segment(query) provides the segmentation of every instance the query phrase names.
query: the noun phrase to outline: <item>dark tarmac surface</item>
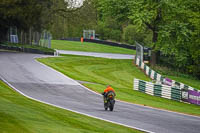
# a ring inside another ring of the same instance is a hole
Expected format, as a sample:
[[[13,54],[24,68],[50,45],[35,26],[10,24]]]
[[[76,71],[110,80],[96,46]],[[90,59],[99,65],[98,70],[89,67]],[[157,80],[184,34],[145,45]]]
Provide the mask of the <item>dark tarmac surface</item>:
[[[154,109],[142,106],[116,101],[115,107],[113,112],[108,111],[104,111],[103,104],[102,96],[96,94],[88,90],[77,82],[36,61],[35,61],[34,57],[41,57],[45,55],[30,54],[9,52],[0,52],[0,77],[7,81],[11,85],[24,94],[35,99],[58,106],[79,112],[85,114],[107,120],[144,130],[152,132],[163,133],[200,133],[200,117],[186,115]]]
[[[135,57],[135,55],[123,54],[119,54],[107,53],[103,53],[89,52],[76,51],[62,50],[57,50],[60,54],[64,54],[75,55],[86,56],[99,57],[103,58],[118,59],[134,59]]]

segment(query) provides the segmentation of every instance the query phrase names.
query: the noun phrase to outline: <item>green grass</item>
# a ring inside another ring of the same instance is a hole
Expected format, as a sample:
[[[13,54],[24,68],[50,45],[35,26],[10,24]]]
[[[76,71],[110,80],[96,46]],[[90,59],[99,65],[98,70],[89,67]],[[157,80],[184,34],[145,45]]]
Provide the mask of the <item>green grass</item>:
[[[85,116],[65,110],[31,100],[21,95],[10,88],[0,80],[0,132],[3,133],[60,133],[101,133],[99,132],[108,133],[139,133],[140,131],[114,124],[110,123],[100,120]]]
[[[138,78],[144,80],[150,81],[150,79],[141,72],[138,68],[133,65],[132,60],[124,60],[108,59],[89,57],[66,55],[65,57],[55,58],[51,58],[37,59],[41,62],[48,65],[70,77],[76,80],[80,80],[85,81],[96,83],[97,84],[83,84],[93,90],[100,93],[104,90],[107,84],[111,85],[116,90],[117,96],[116,98],[122,100],[138,104],[140,104],[163,109],[179,112],[196,115],[200,116],[200,106],[178,102],[171,100],[153,96],[149,95],[133,90],[133,79]]]
[[[183,77],[173,76],[169,75],[165,75],[166,77],[170,77],[169,78],[177,81],[183,83],[192,87],[196,89],[200,90],[200,80],[195,79],[191,79]]]
[[[196,89],[200,90],[200,80],[196,79],[196,78],[191,76],[191,75],[180,73],[182,72],[178,72],[170,69],[166,67],[157,66],[153,68],[153,69],[164,76],[174,80],[185,84],[191,86]]]
[[[52,48],[56,49],[65,50],[78,51],[93,52],[110,53],[128,54],[134,54],[137,52],[134,50],[128,49],[117,47],[100,44],[87,42],[80,43],[82,42],[74,41],[58,40],[53,40],[51,41],[52,43]]]

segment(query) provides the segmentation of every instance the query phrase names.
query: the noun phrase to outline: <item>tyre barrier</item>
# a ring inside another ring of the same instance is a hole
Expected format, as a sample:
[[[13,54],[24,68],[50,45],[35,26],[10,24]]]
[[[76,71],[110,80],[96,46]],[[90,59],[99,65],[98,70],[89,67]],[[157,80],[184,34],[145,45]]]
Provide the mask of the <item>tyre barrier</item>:
[[[163,85],[150,82],[148,82],[141,80],[135,78],[134,81],[134,90],[136,90],[153,96],[157,96],[160,97],[174,100],[179,101],[181,101],[182,97],[181,96],[181,91],[180,89],[175,87],[171,87],[167,85]]]
[[[136,58],[135,61],[136,66],[137,66],[149,77],[153,80],[154,80],[161,83],[165,85],[171,86],[175,86],[181,88],[183,88],[191,90],[198,90],[196,89],[195,89],[192,87],[176,81],[174,80],[168,79],[170,78],[165,77],[158,73],[153,70],[147,65],[138,58]]]
[[[148,83],[146,87],[146,82],[144,81],[145,83],[145,87],[144,85],[139,87],[140,88],[139,91],[146,93],[146,89],[147,90],[147,94],[149,94],[153,95],[152,92],[152,86],[157,89],[155,89],[156,92],[155,92],[154,96],[160,96],[162,97],[175,100],[180,101],[180,100],[186,102],[194,104],[200,105],[200,90],[198,90],[192,87],[176,81],[165,77],[158,73],[153,70],[147,65],[138,58],[135,58],[135,64],[141,69],[142,69],[145,74],[153,80],[155,80],[157,84],[161,84],[159,85],[152,85],[153,83],[152,84]],[[160,85],[162,89],[162,91],[161,92],[165,94],[167,95],[163,95],[159,94],[160,90]],[[181,93],[181,99],[179,95],[178,94],[177,96],[177,91],[180,91]],[[137,85],[136,87],[135,85],[136,89],[134,90],[137,90]],[[169,91],[170,92],[172,93],[169,94]],[[153,92],[154,93],[154,89]],[[169,97],[170,94],[170,98]],[[167,92],[168,91],[168,94]]]

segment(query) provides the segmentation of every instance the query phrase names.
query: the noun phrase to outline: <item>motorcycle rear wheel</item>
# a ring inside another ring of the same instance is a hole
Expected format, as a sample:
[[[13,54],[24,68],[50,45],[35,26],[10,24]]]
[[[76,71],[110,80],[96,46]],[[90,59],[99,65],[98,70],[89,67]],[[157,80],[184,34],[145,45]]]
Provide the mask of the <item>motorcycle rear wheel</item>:
[[[109,111],[113,111],[113,105],[110,105],[109,109],[111,110]]]
[[[110,101],[109,108],[111,112],[112,110],[113,112],[114,106],[115,101],[113,100],[114,101]]]

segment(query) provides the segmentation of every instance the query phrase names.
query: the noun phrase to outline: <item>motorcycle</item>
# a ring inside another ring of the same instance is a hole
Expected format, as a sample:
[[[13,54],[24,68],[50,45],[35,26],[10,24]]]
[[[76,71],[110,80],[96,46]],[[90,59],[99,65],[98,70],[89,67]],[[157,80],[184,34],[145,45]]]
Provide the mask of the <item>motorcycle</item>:
[[[115,102],[115,96],[111,94],[109,96],[108,94],[105,98],[104,96],[104,107],[107,112],[108,108],[109,108],[110,111],[113,111]]]

